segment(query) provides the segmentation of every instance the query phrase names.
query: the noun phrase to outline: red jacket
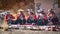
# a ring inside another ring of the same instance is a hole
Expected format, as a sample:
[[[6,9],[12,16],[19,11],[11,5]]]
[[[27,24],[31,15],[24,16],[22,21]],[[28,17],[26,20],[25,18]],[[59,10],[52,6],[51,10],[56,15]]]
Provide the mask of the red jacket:
[[[21,18],[20,17],[20,14],[17,14],[17,19]]]
[[[48,19],[46,15],[45,14],[44,18],[46,21]]]
[[[35,16],[37,15],[34,15],[34,19],[35,21],[37,17]]]
[[[12,14],[9,14],[5,15],[5,21],[8,21],[11,16],[11,19],[15,19],[15,18]]]

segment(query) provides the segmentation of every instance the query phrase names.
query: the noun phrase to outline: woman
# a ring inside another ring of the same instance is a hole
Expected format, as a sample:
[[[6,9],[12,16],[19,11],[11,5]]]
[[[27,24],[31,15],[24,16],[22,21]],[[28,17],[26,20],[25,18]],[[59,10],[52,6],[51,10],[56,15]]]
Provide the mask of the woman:
[[[30,24],[34,23],[34,13],[32,12],[31,11],[27,20],[27,23]]]
[[[25,16],[23,12],[22,11],[24,10],[20,10],[19,13],[18,15],[17,13],[17,18],[16,23],[23,24],[27,23],[26,22]]]
[[[60,21],[59,20],[56,15],[54,11],[53,10],[52,8],[48,14],[49,22],[50,20],[53,24],[54,25],[58,25],[56,24]]]

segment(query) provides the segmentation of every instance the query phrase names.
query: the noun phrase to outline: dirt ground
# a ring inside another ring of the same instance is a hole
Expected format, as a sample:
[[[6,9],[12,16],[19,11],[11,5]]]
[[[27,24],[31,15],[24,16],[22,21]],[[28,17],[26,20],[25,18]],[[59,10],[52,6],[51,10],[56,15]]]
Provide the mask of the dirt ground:
[[[8,31],[4,31],[0,30],[0,34],[60,34],[60,31],[38,31],[26,30],[16,30]]]

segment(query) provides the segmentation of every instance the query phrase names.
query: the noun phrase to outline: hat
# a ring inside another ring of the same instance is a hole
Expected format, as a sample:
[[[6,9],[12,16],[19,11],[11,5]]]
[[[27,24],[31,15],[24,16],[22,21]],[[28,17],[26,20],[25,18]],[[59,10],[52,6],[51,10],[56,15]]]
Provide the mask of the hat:
[[[8,14],[10,13],[10,10],[6,10],[5,13]]]
[[[49,13],[51,9],[48,9],[48,11]]]
[[[40,12],[41,12],[45,10],[45,9],[42,8],[37,11]]]
[[[53,9],[48,9],[48,13],[49,12],[52,10],[53,12]]]
[[[0,12],[1,14],[3,10],[0,10]]]
[[[31,9],[27,9],[28,13],[30,10]]]
[[[28,12],[32,12],[34,10],[30,9],[27,9]]]
[[[18,11],[25,11],[23,9],[19,9]]]
[[[46,9],[42,8],[41,7],[40,11],[44,11]]]
[[[4,11],[2,10],[0,10],[0,11]]]

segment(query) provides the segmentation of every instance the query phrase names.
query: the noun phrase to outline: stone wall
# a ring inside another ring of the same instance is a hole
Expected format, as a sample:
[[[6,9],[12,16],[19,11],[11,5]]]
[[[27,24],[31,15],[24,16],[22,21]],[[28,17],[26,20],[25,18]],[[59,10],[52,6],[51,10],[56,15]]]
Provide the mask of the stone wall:
[[[53,8],[53,6],[54,0],[36,0],[37,3],[41,3],[41,7],[46,9],[45,10],[45,11],[49,11],[47,10]]]

